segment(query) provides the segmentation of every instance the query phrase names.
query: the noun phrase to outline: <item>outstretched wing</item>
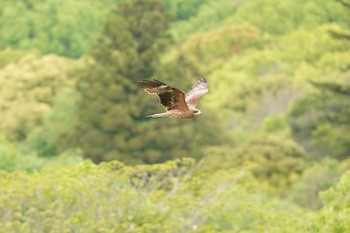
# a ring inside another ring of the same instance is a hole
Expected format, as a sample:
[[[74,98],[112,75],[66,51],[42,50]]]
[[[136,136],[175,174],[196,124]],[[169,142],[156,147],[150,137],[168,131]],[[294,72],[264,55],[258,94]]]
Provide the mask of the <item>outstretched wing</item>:
[[[185,111],[189,109],[185,101],[185,93],[178,89],[170,86],[155,79],[151,81],[149,80],[144,80],[138,83],[137,86],[145,91],[150,94],[157,94],[160,102],[166,109],[167,111],[176,109],[181,111]]]
[[[201,78],[198,82],[193,85],[191,90],[186,94],[185,100],[189,108],[195,108],[197,104],[201,97],[209,91],[208,85],[207,81],[203,78]]]

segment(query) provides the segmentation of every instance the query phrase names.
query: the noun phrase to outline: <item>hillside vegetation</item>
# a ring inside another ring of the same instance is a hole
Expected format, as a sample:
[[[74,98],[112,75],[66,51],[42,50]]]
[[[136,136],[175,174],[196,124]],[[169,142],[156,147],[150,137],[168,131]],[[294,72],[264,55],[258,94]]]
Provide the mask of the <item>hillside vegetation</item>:
[[[346,0],[192,0],[106,0],[100,1],[17,0],[0,2],[0,232],[240,232],[302,232],[343,233],[350,232],[350,171],[350,2]],[[147,115],[163,111],[155,97],[137,90],[136,83],[144,79],[157,79],[186,91],[202,76],[208,80],[210,91],[198,104],[203,114],[190,120],[144,118]]]

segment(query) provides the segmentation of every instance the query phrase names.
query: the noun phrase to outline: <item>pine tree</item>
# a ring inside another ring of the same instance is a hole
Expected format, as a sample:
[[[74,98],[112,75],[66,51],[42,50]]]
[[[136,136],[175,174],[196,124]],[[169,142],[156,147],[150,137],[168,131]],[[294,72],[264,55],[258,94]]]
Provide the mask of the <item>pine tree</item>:
[[[117,159],[130,163],[137,162],[160,162],[174,157],[195,156],[200,154],[200,146],[206,141],[216,141],[210,135],[214,132],[204,127],[210,123],[196,120],[182,121],[171,119],[161,119],[157,121],[144,118],[146,114],[158,111],[165,111],[158,104],[154,96],[150,97],[145,93],[138,93],[136,89],[136,82],[145,79],[158,78],[165,81],[172,80],[170,84],[177,84],[180,79],[178,75],[183,67],[172,64],[174,74],[169,74],[165,77],[158,77],[157,74],[164,74],[164,70],[170,70],[161,67],[160,56],[172,40],[167,33],[171,17],[166,11],[160,0],[129,0],[121,3],[114,9],[104,27],[102,33],[97,42],[91,49],[87,57],[88,68],[82,71],[78,87],[82,97],[78,112],[79,120],[76,131],[77,143],[82,149],[85,156],[92,159],[96,162]]]

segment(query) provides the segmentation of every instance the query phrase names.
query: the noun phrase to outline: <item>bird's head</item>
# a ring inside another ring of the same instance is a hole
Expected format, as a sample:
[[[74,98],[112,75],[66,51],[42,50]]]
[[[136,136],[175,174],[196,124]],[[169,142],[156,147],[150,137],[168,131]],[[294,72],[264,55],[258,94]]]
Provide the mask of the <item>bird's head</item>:
[[[194,115],[199,115],[203,113],[199,110],[197,109],[194,109],[193,112]]]

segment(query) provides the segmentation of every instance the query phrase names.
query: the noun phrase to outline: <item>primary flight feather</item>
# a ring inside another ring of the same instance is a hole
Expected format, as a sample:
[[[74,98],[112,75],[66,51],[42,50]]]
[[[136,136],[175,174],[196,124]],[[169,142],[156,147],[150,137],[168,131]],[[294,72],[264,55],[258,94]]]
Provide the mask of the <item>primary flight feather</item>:
[[[207,81],[203,78],[202,78],[193,85],[191,90],[186,94],[182,91],[174,87],[168,85],[157,80],[143,80],[136,85],[141,89],[145,91],[150,94],[155,94],[159,97],[159,101],[165,108],[167,112],[155,114],[147,116],[148,117],[156,118],[163,117],[171,117],[184,119],[193,117],[202,114],[200,110],[196,108],[196,106],[202,96],[208,92],[209,90]]]

